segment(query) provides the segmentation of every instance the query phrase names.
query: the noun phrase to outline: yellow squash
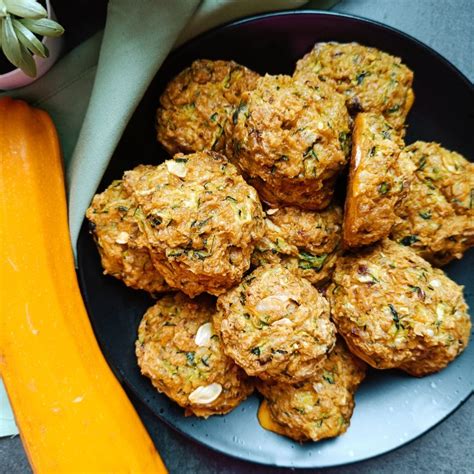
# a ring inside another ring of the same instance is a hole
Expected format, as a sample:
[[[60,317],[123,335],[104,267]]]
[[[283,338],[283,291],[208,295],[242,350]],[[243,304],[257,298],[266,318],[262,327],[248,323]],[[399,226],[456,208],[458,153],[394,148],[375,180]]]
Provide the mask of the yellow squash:
[[[114,377],[102,355],[93,334],[77,283],[67,224],[67,212],[61,156],[55,127],[47,114],[20,101],[4,98],[0,102],[0,368],[30,462],[35,472],[113,472],[162,473],[166,470],[139,418],[118,382]]]

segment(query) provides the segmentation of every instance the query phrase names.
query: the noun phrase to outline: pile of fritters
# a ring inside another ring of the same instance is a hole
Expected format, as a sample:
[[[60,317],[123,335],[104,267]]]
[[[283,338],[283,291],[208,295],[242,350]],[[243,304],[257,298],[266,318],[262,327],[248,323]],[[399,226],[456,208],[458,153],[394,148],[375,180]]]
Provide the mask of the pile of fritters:
[[[232,61],[197,60],[168,84],[157,112],[157,138],[171,158],[156,166],[138,166],[95,197],[87,213],[105,273],[120,279],[130,287],[147,291],[159,298],[141,320],[136,348],[139,367],[155,386],[191,414],[204,417],[228,413],[256,389],[264,396],[260,414],[267,428],[300,441],[336,437],[347,430],[354,407],[354,394],[365,376],[366,364],[377,369],[397,368],[417,377],[441,370],[459,355],[468,344],[471,324],[461,288],[437,268],[462,255],[474,242],[474,164],[436,143],[416,142],[405,147],[405,120],[414,101],[413,72],[396,57],[359,44],[319,43],[297,63],[294,75],[262,76]],[[348,176],[345,203],[340,203],[334,189],[343,176]]]

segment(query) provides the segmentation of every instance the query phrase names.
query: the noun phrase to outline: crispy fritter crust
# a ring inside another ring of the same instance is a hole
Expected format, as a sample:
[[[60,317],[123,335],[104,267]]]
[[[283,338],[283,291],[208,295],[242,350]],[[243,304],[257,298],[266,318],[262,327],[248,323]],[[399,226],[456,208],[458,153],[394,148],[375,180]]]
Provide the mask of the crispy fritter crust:
[[[416,376],[421,376],[441,370],[466,348],[469,340],[471,324],[461,287],[451,280],[440,270],[434,268],[410,249],[387,239],[357,254],[339,259],[333,276],[333,283],[326,292],[331,303],[331,313],[339,333],[344,337],[352,352],[374,367],[379,369],[398,368]]]
[[[329,318],[329,304],[307,280],[298,277],[280,265],[271,265],[258,268],[244,279],[239,285],[218,298],[218,312],[215,318],[215,328],[220,330],[225,347],[225,352],[231,357],[250,375],[289,383],[303,380],[313,375],[335,343],[335,328]]]
[[[397,217],[394,210],[398,204],[406,195],[415,167],[410,159],[400,153],[404,145],[402,140],[394,129],[384,120],[382,116],[370,113],[359,113],[356,118],[352,138],[352,153],[345,206],[343,239],[345,247],[358,247],[374,243],[383,238],[388,237]]]
[[[288,205],[317,210],[327,207],[332,197],[335,179],[346,164],[347,138],[349,134],[349,117],[342,97],[326,84],[305,84],[294,80],[288,76],[266,76],[258,80],[255,90],[242,94],[242,104],[235,113],[230,156],[259,192],[263,200],[273,205]]]
[[[267,210],[265,221],[266,225],[264,237],[257,243],[252,258],[252,265],[257,266],[281,263],[284,267],[294,272],[299,276],[305,278],[315,285],[322,285],[330,279],[337,257],[340,253],[340,246],[342,226],[342,209],[336,205],[331,205],[321,212],[304,210],[294,207],[285,207]]]
[[[342,340],[338,340],[333,350],[328,356],[316,373],[307,381],[292,385],[288,384],[257,381],[257,388],[267,401],[272,419],[277,423],[279,432],[297,441],[318,440],[335,437],[347,431],[354,408],[354,396],[355,392],[365,376],[366,364],[351,354]]]
[[[255,244],[263,235],[264,228],[262,207],[255,189],[248,185],[238,173],[235,167],[219,154],[211,152],[202,152],[188,155],[176,154],[173,160],[168,160],[158,166],[141,166],[124,174],[124,184],[141,206],[144,215],[143,224],[152,253],[153,261],[171,287],[177,288],[192,297],[203,292],[218,295],[241,280],[243,273],[249,268],[251,255]]]
[[[442,266],[454,259],[460,259],[465,251],[474,245],[474,164],[469,162],[458,153],[446,150],[438,144],[419,141],[407,147],[403,153],[416,167],[414,179],[406,197],[396,209],[398,218],[391,234],[393,239],[411,248],[421,256],[435,265]]]
[[[126,285],[136,289],[141,289],[153,293],[161,292],[170,290],[163,277],[154,267],[148,250],[145,245],[145,239],[139,226],[141,220],[137,217],[141,212],[136,203],[130,196],[128,192],[123,188],[122,181],[116,180],[104,192],[95,195],[86,215],[90,222],[90,227],[94,236],[100,255],[105,274],[109,274],[123,281]]]
[[[346,97],[346,103],[349,110],[354,115],[358,112],[371,112],[382,115],[396,129],[403,132],[406,117],[414,101],[414,94],[412,88],[414,73],[398,58],[376,49],[355,43],[344,43],[329,42],[315,44],[314,49],[297,62],[295,77],[305,79],[321,80],[329,84]]]
[[[235,107],[239,105],[243,92],[254,88],[259,75],[243,66],[231,61],[225,61],[197,60],[188,68],[184,70],[169,83],[160,99],[160,106],[157,112],[157,138],[169,153],[173,155],[178,152],[193,152],[206,150],[223,151],[228,123],[231,119]]]
[[[210,322],[215,311],[214,303],[207,296],[191,300],[182,294],[166,295],[146,312],[139,326],[136,353],[142,374],[150,378],[154,386],[185,409],[187,415],[192,414],[206,418],[211,415],[228,413],[253,392],[253,383],[235,363],[224,354],[219,336],[213,332],[205,346],[196,344],[196,338],[199,328]],[[218,397],[210,403],[200,404],[190,401],[190,395],[199,387],[205,387],[212,384],[219,384],[222,390]]]

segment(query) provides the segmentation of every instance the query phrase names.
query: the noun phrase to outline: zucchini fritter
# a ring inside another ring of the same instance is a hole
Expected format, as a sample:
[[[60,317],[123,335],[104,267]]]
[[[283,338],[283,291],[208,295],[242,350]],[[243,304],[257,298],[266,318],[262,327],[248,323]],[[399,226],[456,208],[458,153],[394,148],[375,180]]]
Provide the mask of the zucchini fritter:
[[[249,268],[251,255],[255,244],[264,234],[263,211],[255,189],[248,185],[224,156],[213,152],[201,152],[188,155],[179,154],[157,166],[140,166],[124,174],[124,185],[139,203],[143,211],[143,225],[154,263],[171,287],[179,289],[191,297],[204,292],[218,295],[241,280],[243,273]]]
[[[343,238],[345,247],[358,247],[371,244],[389,235],[396,218],[395,209],[402,198],[406,195],[415,167],[410,159],[400,153],[404,145],[402,140],[394,129],[381,116],[370,113],[361,113],[356,116],[352,141],[352,154],[345,206]]]
[[[410,249],[387,239],[372,247],[362,250],[358,254],[341,258],[337,262],[332,284],[327,292],[331,305],[331,314],[339,332],[345,339],[352,352],[374,367],[381,369],[398,368],[416,376],[422,376],[441,370],[466,348],[469,340],[471,324],[461,287],[451,280],[440,270],[434,268]]]
[[[328,206],[333,194],[335,180],[347,162],[346,147],[349,134],[349,119],[343,98],[330,87],[323,83],[309,84],[298,82],[288,76],[266,76],[258,79],[256,89],[242,94],[242,103],[234,115],[234,125],[231,144],[232,148],[228,155],[249,179],[259,192],[262,199],[272,205],[289,205],[307,209],[320,210]]]
[[[212,316],[215,311],[215,305],[209,297],[200,297],[192,301],[182,294],[178,293],[162,298],[146,312],[139,326],[136,353],[142,374],[150,378],[154,386],[185,409],[187,415],[192,414],[203,417],[230,412],[253,391],[253,383],[235,363],[224,354],[219,336],[214,333],[211,322]]]
[[[411,248],[425,259],[438,266],[444,265],[454,259],[460,259],[465,251],[474,245],[474,163],[470,163],[458,153],[446,150],[438,144],[418,141],[407,147],[402,154],[412,161],[416,168],[411,186],[405,198],[396,209],[398,218],[392,231],[391,238]]]
[[[121,180],[116,180],[104,192],[95,195],[86,215],[90,222],[90,227],[94,236],[100,255],[105,274],[109,274],[123,281],[126,285],[136,289],[141,289],[153,293],[161,292],[170,290],[160,272],[154,268],[149,251],[146,247],[146,239],[140,228],[141,218],[141,211],[134,200],[124,188]]]
[[[407,66],[402,63],[400,58],[392,56],[375,48],[364,46],[357,43],[343,43],[330,42],[326,43],[316,43],[312,51],[297,62],[296,70],[293,76],[304,79],[320,80],[329,84],[346,97],[346,105],[353,116],[358,112],[371,112],[382,115],[394,128],[403,133],[406,116],[414,103],[414,94],[412,89],[413,73]]]
[[[306,280],[297,276],[280,265],[268,265],[257,269],[245,277],[240,284],[219,297],[217,304],[218,312],[215,317],[215,328],[221,332],[225,352],[251,376],[291,383],[303,380],[313,375],[335,343],[335,328],[329,317],[329,305],[325,298]]]
[[[311,440],[316,441],[326,438],[335,437],[347,431],[354,408],[354,396],[355,392],[365,376],[365,363],[351,354],[342,340],[338,339],[334,348],[314,375],[306,381],[291,385],[289,384],[258,381],[257,388],[265,398],[277,432],[299,441]]]
[[[256,245],[252,258],[252,265],[258,266],[281,263],[284,267],[294,272],[299,276],[305,278],[315,285],[322,285],[330,279],[340,248],[342,224],[342,209],[336,205],[331,205],[323,211],[312,211],[304,210],[294,207],[285,207],[267,210],[265,222],[266,226],[264,236]]]
[[[223,151],[225,142],[227,129],[235,107],[239,105],[242,93],[247,90],[253,89],[258,78],[258,74],[232,61],[225,61],[197,60],[188,68],[184,70],[169,83],[160,99],[161,104],[157,112],[157,139],[166,149],[172,155],[178,152],[188,153],[206,150]]]

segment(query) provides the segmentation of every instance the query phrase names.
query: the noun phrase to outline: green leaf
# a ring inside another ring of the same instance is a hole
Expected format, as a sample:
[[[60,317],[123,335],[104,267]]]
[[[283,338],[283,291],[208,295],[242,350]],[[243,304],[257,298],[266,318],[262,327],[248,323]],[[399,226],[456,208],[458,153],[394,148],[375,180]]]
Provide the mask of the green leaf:
[[[43,58],[47,58],[49,56],[49,52],[47,48],[35,35],[16,19],[13,19],[13,27],[15,28],[17,36],[19,40],[31,53]]]
[[[16,35],[10,15],[3,20],[2,39],[2,48],[5,55],[12,64],[21,69],[26,74],[31,77],[36,77],[36,64],[28,50],[20,43]]]
[[[45,18],[39,19],[23,19],[19,20],[24,26],[34,33],[44,36],[51,37],[57,37],[61,36],[64,32],[64,28],[59,24],[51,19]]]
[[[298,256],[299,260],[298,267],[306,270],[310,269],[314,269],[320,271],[324,264],[329,254],[313,255],[305,251],[300,251]]]
[[[39,3],[35,0],[3,0],[3,1],[7,8],[8,12],[22,18],[28,18],[37,19],[47,17],[47,12],[45,8]]]

